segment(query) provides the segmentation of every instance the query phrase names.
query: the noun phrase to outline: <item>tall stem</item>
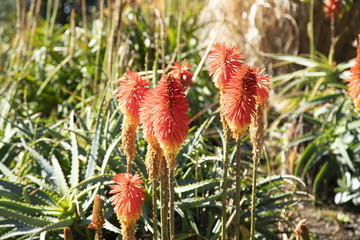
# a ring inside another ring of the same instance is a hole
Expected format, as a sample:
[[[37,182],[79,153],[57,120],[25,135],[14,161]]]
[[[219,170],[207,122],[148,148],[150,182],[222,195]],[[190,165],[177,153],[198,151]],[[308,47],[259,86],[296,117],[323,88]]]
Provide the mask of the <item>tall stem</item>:
[[[224,132],[225,143],[224,150],[224,156],[223,181],[223,186],[222,205],[222,214],[221,218],[222,226],[222,230],[221,234],[222,236],[222,240],[225,240],[226,238],[226,220],[227,222],[226,213],[226,205],[227,191],[227,187],[228,181],[227,176],[229,161],[228,150],[229,152],[229,142],[228,144],[230,134],[229,133],[227,129],[225,129]]]
[[[158,223],[157,210],[157,191],[156,193],[158,183],[157,179],[153,177],[152,182],[152,195],[153,213],[153,231],[154,231],[153,235],[153,239],[156,240],[157,240],[157,227]]]
[[[164,156],[161,161],[161,166],[160,187],[160,198],[161,206],[160,210],[161,214],[161,239],[164,240],[168,240],[168,233],[169,235],[168,226],[168,180],[166,168],[166,162]]]
[[[315,50],[314,35],[314,0],[310,0],[310,11],[309,15],[310,27],[310,59],[313,59],[314,57]]]
[[[334,18],[331,18],[330,26],[331,34],[331,41],[330,48],[329,52],[328,59],[329,64],[332,64],[333,60],[335,44],[334,27]]]
[[[235,168],[236,174],[236,188],[235,203],[234,203],[236,208],[235,223],[236,228],[235,229],[235,238],[236,240],[240,240],[239,232],[240,218],[240,187],[241,189],[240,182],[241,177],[240,172],[241,152],[241,139],[240,137],[237,141],[236,163],[236,170]]]
[[[260,155],[260,149],[255,149],[253,157],[253,174],[252,185],[252,189],[251,214],[251,240],[254,240],[255,226],[255,219],[256,201],[256,182],[257,166]]]
[[[175,222],[174,213],[174,168],[171,166],[169,166],[169,199],[170,203],[169,214],[169,224],[170,240],[175,240],[175,227],[174,220]]]

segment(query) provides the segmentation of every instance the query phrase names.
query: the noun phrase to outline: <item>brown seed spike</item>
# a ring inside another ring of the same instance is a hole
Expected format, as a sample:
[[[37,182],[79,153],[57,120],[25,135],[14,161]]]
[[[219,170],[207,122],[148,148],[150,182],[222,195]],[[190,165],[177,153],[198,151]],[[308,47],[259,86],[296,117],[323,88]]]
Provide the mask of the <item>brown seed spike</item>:
[[[93,208],[92,222],[89,226],[88,228],[96,229],[97,230],[102,230],[100,229],[104,226],[105,222],[102,206],[102,202],[99,194],[98,193],[95,197]]]
[[[66,227],[64,229],[64,240],[73,240],[73,238],[72,233],[70,228]]]

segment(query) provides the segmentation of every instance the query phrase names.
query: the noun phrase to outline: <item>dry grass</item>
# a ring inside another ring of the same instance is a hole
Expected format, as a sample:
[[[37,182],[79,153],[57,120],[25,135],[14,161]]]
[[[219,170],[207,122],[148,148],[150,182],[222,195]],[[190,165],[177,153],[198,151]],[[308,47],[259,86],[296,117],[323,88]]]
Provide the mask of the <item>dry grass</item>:
[[[240,46],[247,63],[251,64],[262,63],[258,57],[265,53],[281,53],[295,55],[309,52],[308,22],[309,20],[309,3],[305,3],[299,0],[232,0],[228,1],[216,0],[212,0],[207,4],[202,13],[202,22],[205,26],[199,33],[200,42],[205,46],[212,37],[218,32],[217,41],[231,41],[235,42]],[[345,11],[344,15],[341,19],[337,19],[335,23],[335,34],[340,36],[338,43],[337,41],[335,60],[339,62],[355,57],[355,51],[352,51],[357,35],[360,31],[360,2],[356,1],[349,11]],[[323,13],[322,1],[316,1],[315,5],[314,24],[315,40],[316,50],[326,54],[328,53],[330,44],[330,22]],[[271,61],[265,60],[267,68],[271,68]]]

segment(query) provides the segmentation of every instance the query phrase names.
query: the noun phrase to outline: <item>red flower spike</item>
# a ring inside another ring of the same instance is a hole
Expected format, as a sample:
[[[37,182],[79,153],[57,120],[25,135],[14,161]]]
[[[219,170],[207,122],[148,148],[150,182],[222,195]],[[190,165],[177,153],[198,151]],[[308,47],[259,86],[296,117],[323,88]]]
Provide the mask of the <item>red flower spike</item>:
[[[256,108],[257,80],[257,76],[255,70],[247,65],[243,65],[240,69],[237,70],[224,90],[223,106],[224,112],[225,117],[228,124],[233,133],[233,136],[236,140],[244,134],[251,122],[251,117],[254,116]]]
[[[341,11],[341,4],[340,0],[324,0],[324,10],[326,17],[330,17],[332,19],[336,18],[340,13]]]
[[[188,108],[189,105],[182,87],[180,83],[174,78],[170,76],[164,75],[160,81],[158,86],[155,87],[153,96],[150,102],[144,103],[143,108],[145,108],[147,104],[151,109],[146,116],[142,117],[142,122],[143,124],[149,121],[149,125],[151,124],[153,128],[153,132],[162,149],[164,150],[165,155],[176,154],[180,147],[186,137],[189,128]],[[146,130],[146,125],[142,127]]]
[[[265,105],[269,97],[269,91],[270,89],[269,84],[269,80],[272,78],[267,75],[268,74],[263,74],[265,71],[265,69],[264,69],[259,72],[259,68],[257,67],[255,67],[253,68],[257,77],[257,101],[259,105]]]
[[[351,99],[352,99],[355,106],[357,108],[360,110],[360,34],[358,35],[359,41],[357,49],[357,56],[355,60],[355,65],[351,67],[350,72],[350,77],[347,85],[349,88],[348,92],[349,91]]]
[[[185,90],[192,85],[192,81],[193,73],[189,71],[190,67],[191,67],[192,63],[186,65],[186,60],[185,58],[181,66],[180,63],[181,62],[175,62],[173,67],[172,65],[171,68],[174,71],[169,72],[169,75],[173,77],[178,80],[181,84],[184,90]]]
[[[141,212],[141,206],[145,197],[144,187],[140,186],[143,182],[139,174],[132,175],[127,173],[119,173],[114,176],[113,180],[117,185],[110,185],[111,189],[110,194],[116,194],[110,198],[112,205],[115,205],[114,210],[118,218],[121,222],[125,222],[130,225],[135,223],[140,216]]]
[[[211,60],[209,63],[210,76],[212,76],[216,87],[222,91],[230,80],[235,71],[242,66],[242,54],[239,48],[231,43],[227,45],[223,42],[224,43],[217,43],[214,45],[214,49],[210,51],[209,57]]]
[[[156,140],[154,131],[153,126],[153,121],[154,109],[155,101],[154,103],[155,95],[155,91],[153,90],[149,90],[145,95],[141,103],[140,107],[139,112],[141,127],[142,128],[144,137],[147,142],[153,145],[158,143],[158,141]]]
[[[147,79],[139,76],[137,72],[131,71],[127,71],[119,81],[118,92],[117,96],[121,111],[123,112],[128,119],[128,121],[137,126],[139,123],[139,106],[142,99],[145,94],[149,89],[149,83]]]

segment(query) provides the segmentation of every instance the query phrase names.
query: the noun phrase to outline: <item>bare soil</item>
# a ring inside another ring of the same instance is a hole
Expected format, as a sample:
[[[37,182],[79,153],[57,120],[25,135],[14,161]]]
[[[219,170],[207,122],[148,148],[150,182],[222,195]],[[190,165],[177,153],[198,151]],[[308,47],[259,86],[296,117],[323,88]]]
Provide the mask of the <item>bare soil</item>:
[[[314,240],[360,240],[360,208],[353,207],[353,208],[346,211],[338,207],[328,206],[323,206],[321,207],[315,206],[311,203],[300,203],[297,208],[298,212],[298,216],[295,220],[299,221],[304,218],[308,220],[307,225],[308,229],[310,233],[310,238]]]

